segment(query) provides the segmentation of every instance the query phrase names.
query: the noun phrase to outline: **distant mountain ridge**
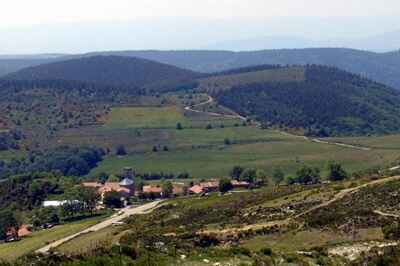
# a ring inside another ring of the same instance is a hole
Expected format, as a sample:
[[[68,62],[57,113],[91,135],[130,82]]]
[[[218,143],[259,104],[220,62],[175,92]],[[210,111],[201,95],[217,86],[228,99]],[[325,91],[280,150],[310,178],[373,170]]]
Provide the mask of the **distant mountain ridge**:
[[[84,57],[30,67],[8,75],[2,79],[9,80],[38,81],[56,80],[71,81],[77,81],[96,84],[136,87],[151,87],[156,84],[164,82],[171,82],[178,81],[191,80],[200,75],[195,72],[141,58],[114,56],[107,56],[100,55],[91,57]]]
[[[385,53],[379,53],[343,48],[311,48],[309,49],[292,49],[270,50],[243,52],[219,51],[158,51],[154,50],[142,51],[117,51],[89,53],[84,55],[79,55],[55,58],[52,62],[74,58],[95,56],[98,55],[109,55],[135,57],[142,58],[198,72],[209,73],[250,66],[266,64],[272,65],[276,64],[283,65],[301,65],[314,64],[332,66],[357,74],[393,87],[400,90],[400,52],[396,51]],[[32,61],[19,59],[18,61],[8,61],[0,60],[0,75],[19,70],[32,64],[39,65],[41,60]],[[50,59],[45,59],[42,63],[48,63]],[[5,68],[9,70],[4,71]]]

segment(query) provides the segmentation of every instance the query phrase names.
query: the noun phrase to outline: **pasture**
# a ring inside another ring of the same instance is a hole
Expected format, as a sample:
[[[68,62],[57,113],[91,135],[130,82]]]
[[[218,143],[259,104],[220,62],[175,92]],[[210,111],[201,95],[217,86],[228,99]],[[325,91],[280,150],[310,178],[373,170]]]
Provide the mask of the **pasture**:
[[[189,172],[193,177],[204,178],[227,176],[232,166],[253,167],[264,169],[268,174],[272,174],[275,168],[282,168],[287,175],[293,175],[302,164],[320,167],[324,174],[328,162],[333,160],[341,162],[350,173],[356,171],[377,166],[386,166],[398,158],[397,152],[400,147],[400,136],[395,136],[364,138],[352,138],[334,139],[334,141],[352,143],[373,147],[371,151],[360,150],[319,143],[314,143],[306,139],[285,134],[276,130],[263,130],[253,125],[244,125],[242,120],[185,111],[183,107],[184,103],[192,100],[197,103],[205,100],[204,95],[184,96],[170,96],[177,104],[171,105],[127,107],[115,107],[104,119],[105,124],[101,125],[65,130],[59,135],[57,140],[58,144],[81,145],[95,145],[109,149],[110,153],[101,164],[88,175],[95,175],[101,172],[117,175],[125,165],[132,167],[139,173],[157,172],[174,173]],[[128,152],[128,156],[118,157],[114,155],[115,147],[122,143]],[[178,130],[175,126],[180,123],[184,129]],[[156,146],[157,152],[152,151]]]

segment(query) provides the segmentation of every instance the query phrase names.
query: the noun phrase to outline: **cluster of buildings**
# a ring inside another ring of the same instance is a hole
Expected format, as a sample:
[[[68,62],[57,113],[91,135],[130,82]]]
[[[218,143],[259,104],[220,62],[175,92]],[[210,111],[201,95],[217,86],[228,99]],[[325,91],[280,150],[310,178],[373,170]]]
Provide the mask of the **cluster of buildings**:
[[[140,190],[135,190],[134,181],[131,179],[126,177],[120,182],[108,182],[104,183],[92,182],[86,182],[82,184],[85,187],[95,188],[101,196],[103,198],[106,193],[113,191],[120,193],[122,198],[128,198],[134,196],[139,196],[155,198],[159,198],[165,196],[162,187],[158,185],[147,185],[143,186]],[[190,194],[199,195],[219,191],[219,181],[210,181],[208,182],[202,182],[198,184],[194,185],[190,187],[186,187],[182,184],[173,184],[172,193],[168,196],[177,196]],[[247,182],[232,180],[232,185],[233,189],[246,189],[251,185]]]
[[[213,192],[218,192],[219,190],[219,181],[211,181],[207,182],[202,182],[193,186],[189,188],[189,194],[198,194],[196,195]],[[248,182],[233,180],[231,181],[233,189],[248,189],[250,185]]]
[[[82,186],[96,189],[103,199],[106,193],[113,191],[120,193],[122,198],[128,199],[133,196],[141,196],[145,198],[160,198],[165,196],[163,189],[160,185],[146,185],[141,188],[135,185],[133,180],[134,172],[130,167],[124,167],[122,175],[124,179],[120,182],[107,182],[103,183],[95,182],[86,182],[82,183]],[[188,187],[183,184],[173,184],[172,191],[168,196],[178,196],[191,194],[198,195],[219,191],[219,180],[212,180],[214,181],[201,182],[192,186]],[[246,189],[251,185],[247,182],[232,180],[232,185],[233,189]]]

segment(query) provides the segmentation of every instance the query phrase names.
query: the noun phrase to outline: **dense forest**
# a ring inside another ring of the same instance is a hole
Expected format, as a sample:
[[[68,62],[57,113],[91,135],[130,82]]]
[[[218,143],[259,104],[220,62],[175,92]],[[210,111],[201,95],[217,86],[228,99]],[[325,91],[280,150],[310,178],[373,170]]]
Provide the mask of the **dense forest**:
[[[0,179],[19,174],[26,173],[51,172],[58,173],[67,176],[74,176],[79,177],[88,174],[91,169],[97,166],[97,163],[101,161],[105,154],[104,150],[93,147],[81,147],[77,148],[65,146],[61,146],[52,150],[42,151],[36,151],[29,153],[26,157],[19,159],[13,159],[9,161],[0,161]]]
[[[377,53],[352,49],[338,48],[312,48],[308,49],[290,49],[268,50],[244,52],[216,51],[133,51],[93,53],[97,55],[102,54],[139,57],[164,63],[195,71],[207,73],[217,72],[250,66],[267,64],[272,65],[301,65],[314,64],[332,66],[357,74],[363,75],[368,78],[396,88],[400,90],[400,52],[382,53]]]
[[[226,70],[250,66],[267,64],[274,65],[301,65],[314,64],[334,66],[353,73],[360,74],[368,78],[385,84],[400,89],[400,52],[382,53],[383,54],[352,49],[336,48],[312,48],[310,49],[293,49],[271,50],[244,52],[216,51],[124,51],[91,53],[84,55],[67,56],[55,58],[33,59],[29,58],[25,59],[4,59],[0,60],[0,76],[20,70],[26,67],[58,61],[66,60],[83,56],[110,55],[142,58],[176,66],[182,68],[198,72],[208,73],[226,71]]]
[[[114,56],[95,56],[93,57],[86,57],[36,66],[24,69],[15,73],[6,76],[5,79],[14,80],[57,80],[78,81],[104,85],[125,86],[143,88],[148,86],[152,87],[159,83],[191,80],[199,75],[191,71],[160,63],[138,58]]]
[[[400,108],[400,93],[395,90],[341,70],[335,68],[318,66],[306,66],[305,82],[269,82],[240,85],[224,92],[220,92],[215,95],[220,103],[239,112],[240,114],[257,118],[266,126],[276,126],[301,129],[308,135],[323,137],[330,136],[357,135],[379,134],[396,132],[400,131],[400,119],[398,115]]]

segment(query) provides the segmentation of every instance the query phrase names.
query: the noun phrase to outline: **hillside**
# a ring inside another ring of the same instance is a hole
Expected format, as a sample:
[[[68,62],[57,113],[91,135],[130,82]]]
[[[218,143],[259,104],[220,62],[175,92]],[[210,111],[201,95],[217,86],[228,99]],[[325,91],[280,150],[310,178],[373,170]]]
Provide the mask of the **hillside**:
[[[265,64],[274,65],[278,64],[283,65],[302,65],[313,64],[333,66],[353,73],[362,75],[368,78],[396,88],[400,89],[400,65],[399,52],[387,53],[377,53],[352,49],[332,48],[312,48],[308,49],[291,49],[242,52],[216,51],[141,51],[109,52],[105,54],[109,54],[140,57],[200,72],[217,72],[242,67]]]
[[[235,77],[231,75],[217,77],[219,82],[213,82],[214,88],[225,88],[212,91],[219,103],[236,111],[242,115],[256,118],[266,126],[276,126],[300,130],[307,134],[321,137],[330,136],[379,134],[391,133],[400,131],[398,114],[400,110],[400,92],[385,86],[335,68],[319,66],[308,66],[303,68],[304,72],[304,80],[296,79],[291,79],[289,74],[287,80],[278,79],[267,81],[263,79],[258,80],[254,78],[247,83],[239,82],[234,83]],[[267,71],[281,73],[286,69],[285,68]],[[294,68],[287,68],[287,73],[292,73]],[[254,72],[253,77],[260,72]],[[230,86],[230,91],[225,87]]]
[[[14,80],[28,80],[32,81],[55,80],[79,81],[84,82],[106,85],[114,85],[134,87],[150,87],[163,82],[168,82],[189,80],[196,76],[194,72],[163,64],[143,59],[129,57],[111,56],[96,56],[92,57],[85,57],[47,64],[23,69],[15,73],[5,76],[5,79]]]
[[[230,69],[263,64],[298,65],[314,64],[334,66],[353,73],[360,74],[368,78],[385,84],[400,89],[400,52],[378,53],[351,49],[339,48],[312,48],[308,49],[293,49],[271,50],[251,51],[241,52],[219,51],[159,51],[155,50],[141,51],[128,51],[98,52],[66,57],[61,57],[53,60],[64,60],[74,58],[107,55],[142,58],[187,69],[194,71],[207,73],[224,71]],[[17,60],[0,60],[0,76],[30,66],[46,63],[39,60],[24,59],[20,58]]]

